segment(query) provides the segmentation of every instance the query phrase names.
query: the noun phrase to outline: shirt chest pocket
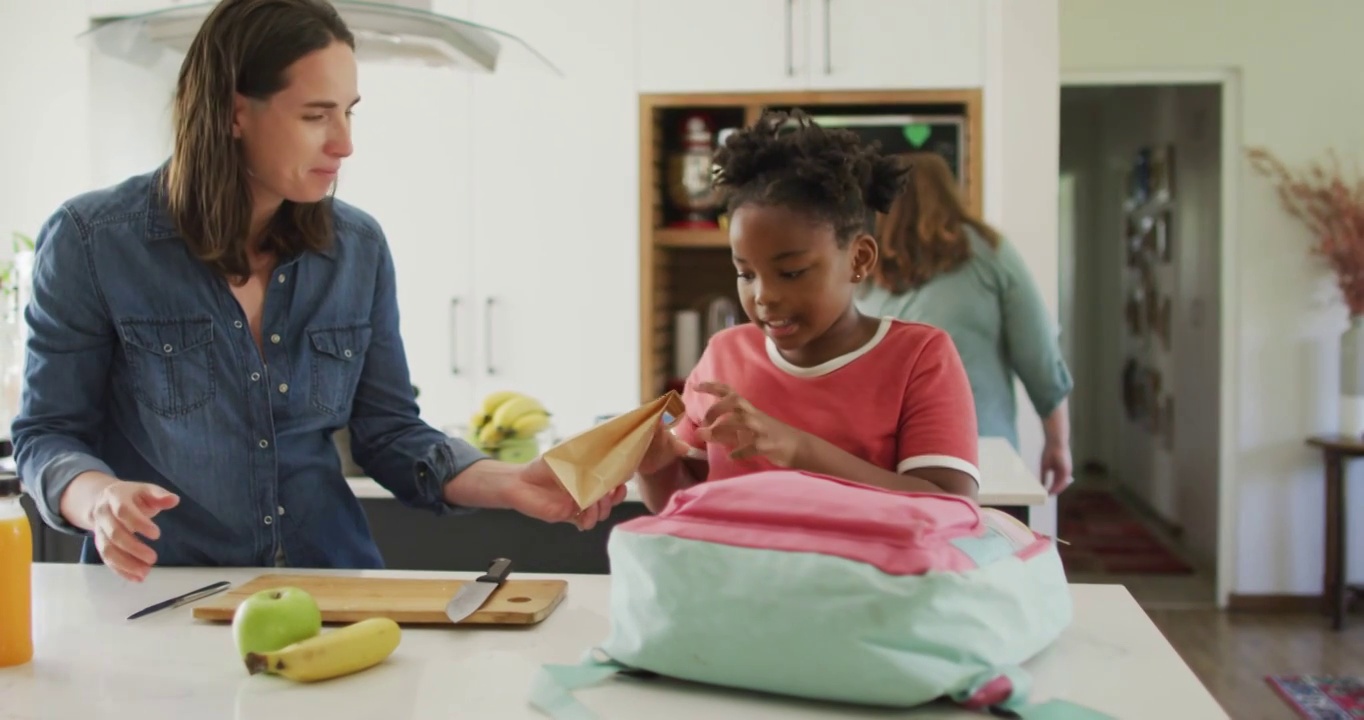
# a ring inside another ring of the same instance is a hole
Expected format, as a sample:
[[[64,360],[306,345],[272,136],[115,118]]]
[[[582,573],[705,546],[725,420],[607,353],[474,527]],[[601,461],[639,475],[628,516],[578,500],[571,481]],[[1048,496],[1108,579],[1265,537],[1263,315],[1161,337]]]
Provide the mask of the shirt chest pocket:
[[[370,342],[371,328],[368,322],[340,327],[314,328],[307,331],[312,351],[311,366],[311,401],[315,407],[327,413],[348,416],[364,362],[365,352]]]
[[[120,323],[121,336],[133,391],[139,402],[156,413],[169,417],[182,416],[207,404],[213,399],[216,389],[214,366],[212,319],[205,317],[161,319],[128,319]]]

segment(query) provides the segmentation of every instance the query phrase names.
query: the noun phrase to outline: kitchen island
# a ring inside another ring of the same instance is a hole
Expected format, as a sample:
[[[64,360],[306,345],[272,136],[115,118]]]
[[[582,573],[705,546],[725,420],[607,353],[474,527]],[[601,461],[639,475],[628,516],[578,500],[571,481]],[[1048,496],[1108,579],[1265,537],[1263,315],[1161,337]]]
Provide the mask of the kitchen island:
[[[544,719],[526,703],[530,681],[542,663],[571,663],[608,633],[609,576],[554,575],[568,581],[567,598],[548,619],[534,626],[407,628],[397,651],[383,664],[359,674],[314,685],[297,685],[277,677],[247,675],[233,645],[230,625],[192,619],[192,605],[163,611],[130,622],[124,618],[140,608],[221,579],[238,585],[273,568],[156,568],[144,584],[128,583],[100,565],[40,564],[34,568],[35,658],[29,665],[0,670],[0,719],[21,720],[92,717],[135,720],[158,718],[227,718],[265,720],[318,716],[328,718],[449,718]],[[1228,717],[1122,586],[1074,585],[1075,622],[1057,643],[1025,666],[1034,679],[1033,701],[1063,698],[1124,719],[1165,718],[1196,720]],[[946,705],[899,713],[801,701],[658,680],[617,679],[580,691],[578,697],[604,720],[650,717],[667,720],[712,716],[720,718],[986,718]],[[354,574],[401,577],[473,577],[469,574],[372,571]]]
[[[433,571],[482,571],[491,556],[517,557],[519,568],[527,572],[594,574],[610,572],[605,549],[611,529],[622,522],[648,513],[632,483],[626,501],[614,509],[608,521],[586,532],[564,523],[550,525],[509,510],[483,510],[460,517],[443,517],[400,505],[387,490],[368,477],[351,477],[346,480],[364,508],[373,535],[388,568]],[[1035,475],[1006,441],[999,438],[981,438],[979,456],[982,481],[979,498],[982,505],[1006,508],[1022,519],[1044,508],[1048,496]],[[80,538],[43,527],[30,499],[25,499],[35,531],[35,558],[47,562],[72,562],[79,557]],[[1051,534],[1054,520],[1051,525],[1032,523],[1040,532]]]

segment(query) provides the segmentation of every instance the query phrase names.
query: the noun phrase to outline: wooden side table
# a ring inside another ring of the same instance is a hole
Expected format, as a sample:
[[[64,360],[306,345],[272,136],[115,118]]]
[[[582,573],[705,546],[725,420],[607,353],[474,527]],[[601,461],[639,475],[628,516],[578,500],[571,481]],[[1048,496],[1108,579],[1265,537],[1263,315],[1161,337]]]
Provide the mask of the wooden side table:
[[[1364,439],[1337,435],[1323,435],[1309,438],[1307,443],[1322,450],[1324,465],[1325,493],[1325,559],[1323,589],[1323,609],[1332,615],[1332,629],[1340,630],[1343,625],[1345,612],[1354,592],[1359,588],[1349,586],[1347,575],[1347,511],[1345,466],[1349,460],[1364,457]]]

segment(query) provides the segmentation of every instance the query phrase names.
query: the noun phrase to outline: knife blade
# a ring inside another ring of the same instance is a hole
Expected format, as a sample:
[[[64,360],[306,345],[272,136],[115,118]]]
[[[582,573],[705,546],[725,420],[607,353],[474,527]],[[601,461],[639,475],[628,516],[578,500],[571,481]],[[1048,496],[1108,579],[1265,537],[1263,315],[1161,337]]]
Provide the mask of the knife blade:
[[[177,607],[212,595],[227,589],[231,584],[227,581],[219,581],[209,585],[149,606],[128,616],[127,620],[133,620],[161,610]]]
[[[497,558],[492,561],[487,572],[471,582],[466,582],[447,603],[445,610],[448,618],[455,623],[459,623],[478,610],[495,590],[502,585],[510,571],[511,561],[506,558]]]

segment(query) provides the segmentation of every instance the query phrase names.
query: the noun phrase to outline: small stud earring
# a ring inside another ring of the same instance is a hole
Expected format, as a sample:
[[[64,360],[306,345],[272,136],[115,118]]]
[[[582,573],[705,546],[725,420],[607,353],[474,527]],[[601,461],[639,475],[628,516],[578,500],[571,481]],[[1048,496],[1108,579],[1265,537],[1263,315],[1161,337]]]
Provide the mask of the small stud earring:
[[[861,281],[862,279],[862,274],[857,272],[854,276],[854,280],[857,281]]]

